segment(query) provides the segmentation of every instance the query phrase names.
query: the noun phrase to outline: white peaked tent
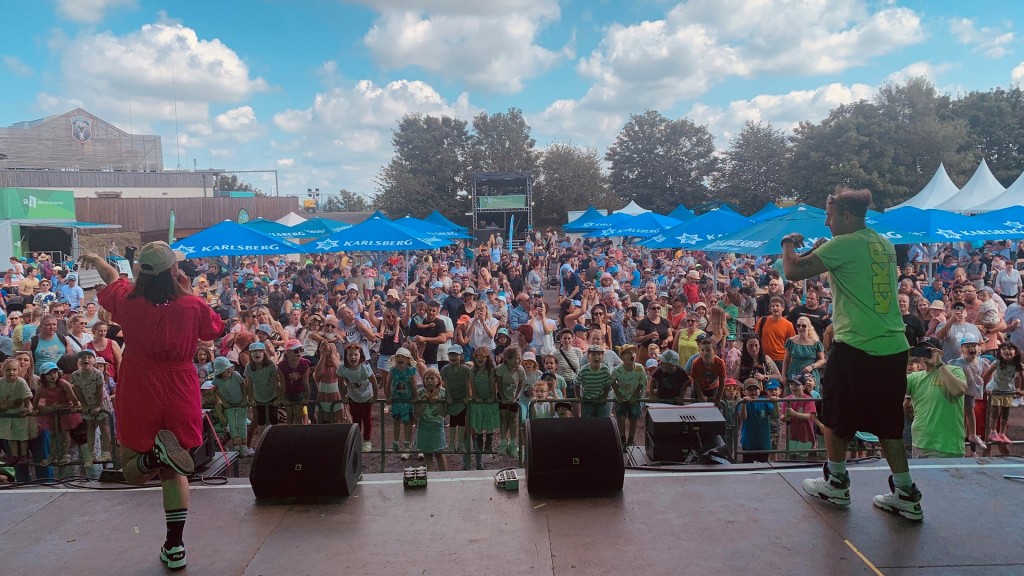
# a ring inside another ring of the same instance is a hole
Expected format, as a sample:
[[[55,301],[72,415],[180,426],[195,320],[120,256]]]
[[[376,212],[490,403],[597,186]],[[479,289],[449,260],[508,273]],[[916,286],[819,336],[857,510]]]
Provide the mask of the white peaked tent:
[[[898,205],[891,208],[889,210],[905,207],[912,207],[922,209],[930,209],[952,198],[959,190],[950,178],[942,163],[941,162],[932,178],[929,182],[921,191],[911,198]]]
[[[303,217],[293,212],[288,212],[290,213],[281,218],[275,222],[291,227],[306,222],[306,218]]]
[[[641,207],[633,201],[630,201],[626,206],[620,209],[615,211],[615,213],[624,213],[633,216],[639,215],[650,211]]]
[[[954,212],[967,213],[975,213],[989,211],[991,209],[987,206],[1003,193],[1005,189],[993,176],[986,162],[983,158],[976,171],[964,187],[954,196],[948,200],[934,207],[935,208]]]
[[[1016,206],[1024,206],[1024,171],[1013,184],[994,200],[988,203],[983,207],[985,212]],[[979,211],[982,207],[976,207]]]

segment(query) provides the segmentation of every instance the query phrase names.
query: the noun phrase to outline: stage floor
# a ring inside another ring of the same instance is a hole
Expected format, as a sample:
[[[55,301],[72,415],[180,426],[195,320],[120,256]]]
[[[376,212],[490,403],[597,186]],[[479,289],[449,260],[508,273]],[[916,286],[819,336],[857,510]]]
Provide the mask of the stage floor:
[[[207,575],[360,574],[412,575],[511,574],[758,574],[1015,575],[1024,573],[1024,532],[1018,529],[1024,483],[1003,478],[1004,474],[1024,474],[1024,460],[916,460],[911,471],[924,494],[925,522],[915,524],[873,508],[870,497],[887,489],[884,461],[851,466],[853,505],[846,511],[803,495],[799,482],[818,473],[817,469],[752,469],[740,465],[673,472],[628,471],[622,494],[581,500],[531,498],[523,485],[518,493],[496,489],[489,472],[432,473],[426,489],[403,490],[399,474],[368,475],[350,498],[316,505],[256,503],[245,478],[219,487],[194,487],[186,534],[190,573]],[[0,572],[5,576],[51,574],[165,574],[156,556],[165,532],[158,489],[108,492],[36,488],[0,492]]]

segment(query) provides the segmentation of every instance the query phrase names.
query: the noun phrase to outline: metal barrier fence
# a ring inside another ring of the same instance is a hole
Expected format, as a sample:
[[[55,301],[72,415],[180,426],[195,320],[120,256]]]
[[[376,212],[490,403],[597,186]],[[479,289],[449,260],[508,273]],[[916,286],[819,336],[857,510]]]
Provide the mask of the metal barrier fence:
[[[825,451],[821,435],[816,432],[816,443],[809,446],[792,444],[792,426],[782,426],[781,420],[786,404],[811,402],[820,407],[820,398],[800,398],[756,399],[773,404],[780,424],[778,433],[772,432],[772,448],[762,450],[744,449],[741,442],[742,423],[737,416],[739,405],[751,403],[749,399],[741,398],[724,411],[726,454],[733,461],[742,461],[745,457],[788,460],[819,461],[824,459]],[[0,418],[36,418],[47,415],[52,419],[48,430],[40,430],[40,436],[30,441],[33,460],[16,465],[20,480],[30,467],[35,467],[37,477],[53,478],[53,467],[83,465],[86,459],[71,461],[60,458],[70,452],[71,446],[64,446],[66,430],[61,430],[61,417],[78,412],[60,410],[46,414],[33,413],[29,415],[0,413]],[[606,405],[606,417],[615,417],[614,400],[584,401],[578,398],[548,398],[517,401],[515,459],[520,466],[525,462],[524,422],[537,413],[536,406],[546,404],[567,404],[573,407],[588,405]],[[311,415],[314,422],[352,422],[351,416],[346,409],[348,401],[339,400],[328,403],[326,407],[320,402],[284,402],[256,403],[247,407],[256,410],[263,408],[285,411],[289,408],[304,408],[300,417]],[[398,438],[394,438],[391,450],[387,445],[387,418],[395,401],[377,398],[374,402],[379,420],[377,435],[379,442],[376,449],[366,452],[380,456],[379,471],[384,472],[388,455],[418,454],[411,430],[415,417],[410,422],[409,445],[404,448]],[[497,428],[498,442],[492,438],[489,446],[474,446],[467,426],[459,439],[452,438],[453,446],[446,446],[441,455],[462,455],[464,467],[468,470],[475,456],[479,465],[481,456],[502,454],[495,446],[501,446],[501,430]],[[880,454],[877,438],[858,433],[851,442],[849,449],[854,457]],[[102,410],[110,428],[111,466],[119,467],[120,450],[114,430],[114,414]],[[463,401],[466,412],[479,405],[501,405],[498,401],[479,402]],[[992,419],[992,404],[989,396],[985,426],[986,432]],[[432,403],[424,400],[410,399],[399,403],[414,406]],[[227,429],[227,418],[216,417],[223,430]],[[638,435],[643,419],[642,409],[635,431]],[[626,438],[632,444],[641,445],[635,438]],[[88,450],[88,443],[78,445],[81,450]],[[452,427],[445,425],[446,440]],[[642,407],[655,402],[641,401]],[[250,425],[256,426],[255,412]],[[546,409],[545,413],[554,414],[555,409]],[[1009,444],[1024,444],[1020,439]],[[97,432],[95,442],[102,440]],[[93,423],[94,434],[99,424]],[[691,404],[696,401],[688,400],[684,404]],[[211,416],[219,416],[212,409]]]

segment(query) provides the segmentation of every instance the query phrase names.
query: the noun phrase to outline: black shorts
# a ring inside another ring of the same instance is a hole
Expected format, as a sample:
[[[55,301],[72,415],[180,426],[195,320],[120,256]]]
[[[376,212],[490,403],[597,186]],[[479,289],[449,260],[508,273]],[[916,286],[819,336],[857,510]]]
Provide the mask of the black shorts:
[[[273,404],[268,405],[257,405],[254,409],[254,413],[256,424],[261,426],[270,425],[275,425],[279,424],[278,411],[278,407]]]
[[[907,388],[906,371],[909,351],[883,356],[873,356],[863,351],[837,341],[831,349],[822,381],[822,401],[818,418],[840,438],[850,438],[857,432],[868,432],[882,439],[902,439],[904,424],[903,403]]]
[[[462,426],[462,427],[466,426],[467,412],[469,411],[464,409],[460,413],[449,415],[449,426]]]

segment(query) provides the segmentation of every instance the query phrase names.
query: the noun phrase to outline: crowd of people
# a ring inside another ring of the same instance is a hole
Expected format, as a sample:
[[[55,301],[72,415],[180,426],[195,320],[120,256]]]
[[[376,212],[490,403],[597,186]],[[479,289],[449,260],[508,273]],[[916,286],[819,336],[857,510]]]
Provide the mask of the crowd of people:
[[[724,412],[745,461],[766,461],[775,450],[800,459],[823,447],[817,413],[832,342],[832,293],[827,272],[799,282],[787,282],[781,260],[682,250],[646,250],[601,239],[570,239],[549,230],[533,233],[511,251],[498,238],[478,246],[463,242],[434,251],[373,261],[363,254],[203,259],[181,262],[190,292],[208,303],[226,323],[222,336],[198,343],[194,363],[204,403],[239,455],[250,457],[264,425],[351,422],[361,424],[364,451],[374,451],[374,405],[383,398],[392,430],[390,449],[404,459],[417,455],[446,468],[446,453],[462,453],[464,468],[482,467],[484,453],[519,455],[519,430],[526,417],[616,417],[624,447],[635,442],[643,403],[713,402]],[[919,456],[960,456],[993,446],[1007,452],[1009,408],[1019,402],[1021,383],[1020,346],[1024,345],[1024,289],[1008,244],[989,243],[976,247],[948,245],[930,253],[916,246],[902,252],[897,298],[912,353],[905,405],[907,442]],[[96,299],[86,299],[73,270],[51,265],[45,255],[36,261],[13,258],[5,279],[0,327],[0,357],[7,359],[0,395],[0,431],[8,464],[34,461],[39,475],[47,464],[109,462],[112,407],[122,354],[122,329]],[[933,280],[927,278],[927,260],[940,261]],[[942,351],[938,358],[920,351],[928,347]]]

